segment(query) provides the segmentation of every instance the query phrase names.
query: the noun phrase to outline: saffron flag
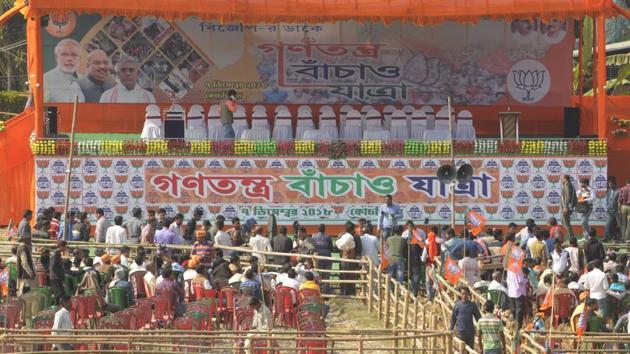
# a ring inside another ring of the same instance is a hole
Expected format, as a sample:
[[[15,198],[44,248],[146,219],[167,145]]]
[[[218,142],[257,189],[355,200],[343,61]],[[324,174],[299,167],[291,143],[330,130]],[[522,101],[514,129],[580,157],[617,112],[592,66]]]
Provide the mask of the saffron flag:
[[[587,318],[588,308],[585,304],[584,307],[583,311],[580,315],[577,325],[576,330],[578,337],[582,336],[586,331],[587,329]]]
[[[424,241],[420,233],[417,229],[413,229],[411,233],[410,245],[411,244],[418,244],[421,248],[423,245]]]
[[[455,260],[454,260],[449,256],[445,264],[444,269],[444,277],[448,282],[455,286],[459,280],[463,276],[463,272]]]
[[[471,226],[470,232],[475,236],[476,236],[481,232],[482,232],[484,227],[485,227],[487,220],[483,215],[474,210],[470,210],[467,215],[467,219]]]
[[[552,307],[553,301],[552,287],[548,287],[550,288],[548,289],[543,302],[540,306],[540,310],[543,311]]]
[[[507,264],[506,269],[511,271],[515,273],[522,271],[522,267],[525,256],[525,252],[521,248],[513,245],[511,251],[509,252]]]
[[[381,242],[380,262],[380,268],[383,272],[384,271],[388,268],[389,262],[386,253],[385,243],[383,242]]]

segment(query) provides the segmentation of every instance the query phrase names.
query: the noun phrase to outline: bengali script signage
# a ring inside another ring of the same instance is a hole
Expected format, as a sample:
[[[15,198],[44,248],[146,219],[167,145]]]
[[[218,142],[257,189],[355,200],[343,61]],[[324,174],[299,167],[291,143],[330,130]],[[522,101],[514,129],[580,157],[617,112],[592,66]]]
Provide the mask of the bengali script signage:
[[[129,218],[132,208],[153,209],[165,207],[170,214],[183,213],[189,218],[196,207],[202,209],[207,219],[219,214],[264,220],[273,214],[283,223],[299,220],[312,224],[323,222],[339,223],[362,217],[376,221],[379,207],[387,194],[393,195],[396,203],[401,204],[405,219],[421,220],[427,217],[434,223],[448,223],[454,211],[458,220],[463,220],[469,208],[485,218],[489,224],[521,223],[529,217],[543,223],[551,216],[560,217],[560,182],[562,174],[568,174],[577,179],[584,177],[590,178],[596,197],[592,219],[595,224],[604,223],[606,216],[604,202],[606,186],[607,162],[605,158],[577,158],[555,157],[525,158],[460,158],[455,163],[469,162],[475,168],[472,182],[457,185],[455,191],[456,207],[451,209],[449,188],[438,181],[434,172],[444,161],[437,159],[375,158],[339,160],[286,158],[270,159],[248,158],[144,157],[80,157],[73,161],[70,193],[66,195],[66,159],[36,157],[36,196],[38,210],[51,206],[62,208],[67,197],[73,210],[82,210],[92,213],[101,206],[108,216],[121,215]]]
[[[45,98],[46,102],[69,102],[78,94],[81,102],[138,103],[179,101],[185,103],[217,102],[230,89],[238,90],[243,101],[251,103],[295,103],[324,104],[338,103],[405,104],[443,104],[448,94],[458,104],[482,105],[518,103],[564,106],[569,104],[570,92],[566,89],[571,83],[571,54],[573,43],[572,21],[515,20],[508,23],[496,20],[482,20],[475,24],[448,23],[422,27],[411,24],[343,21],[333,23],[293,24],[253,24],[209,22],[194,18],[172,22],[150,16],[130,18],[118,16],[79,15],[69,12],[50,16],[49,25],[43,29]],[[135,72],[121,81],[117,64],[135,65]],[[121,63],[123,58],[133,58],[135,64]]]

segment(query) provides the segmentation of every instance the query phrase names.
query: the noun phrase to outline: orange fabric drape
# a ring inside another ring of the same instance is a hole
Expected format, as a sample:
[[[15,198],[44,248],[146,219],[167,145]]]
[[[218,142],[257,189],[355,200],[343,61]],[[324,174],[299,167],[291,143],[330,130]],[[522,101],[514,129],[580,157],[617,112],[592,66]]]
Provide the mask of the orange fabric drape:
[[[139,1],[119,0],[97,1],[73,0],[30,0],[29,5],[29,15],[44,15],[50,12],[61,11],[76,11],[80,13],[96,13],[104,15],[123,15],[129,17],[151,15],[162,17],[171,20],[196,16],[207,20],[275,23],[282,22],[327,22],[352,19],[363,21],[371,20],[388,23],[395,20],[425,24],[433,24],[447,21],[476,22],[481,18],[498,18],[507,19],[540,17],[545,18],[576,18],[586,15],[595,16],[601,14],[612,16],[618,13],[610,0],[458,0],[323,0],[197,0],[193,1],[171,0],[145,0]]]

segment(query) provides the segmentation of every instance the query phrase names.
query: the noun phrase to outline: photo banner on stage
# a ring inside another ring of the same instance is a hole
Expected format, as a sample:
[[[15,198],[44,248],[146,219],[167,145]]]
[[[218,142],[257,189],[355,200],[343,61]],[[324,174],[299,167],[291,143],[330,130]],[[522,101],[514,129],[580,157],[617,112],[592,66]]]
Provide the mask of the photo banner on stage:
[[[362,217],[375,222],[378,218],[378,210],[386,195],[391,194],[403,210],[403,218],[420,222],[426,217],[433,223],[450,223],[451,213],[463,224],[465,216],[476,215],[475,220],[491,224],[523,223],[530,217],[543,224],[551,215],[560,218],[561,176],[567,174],[572,176],[576,185],[579,178],[589,178],[596,197],[590,224],[601,225],[606,221],[605,195],[607,180],[607,159],[592,157],[536,157],[518,158],[484,157],[457,158],[456,164],[469,163],[476,169],[472,181],[455,187],[455,209],[451,210],[450,189],[436,178],[435,170],[445,162],[435,158],[416,159],[402,158],[373,158],[338,160],[310,158],[276,158],[128,157],[77,157],[73,162],[70,192],[66,195],[66,159],[54,157],[36,157],[36,200],[38,211],[48,207],[63,208],[66,198],[70,198],[70,209],[93,214],[96,208],[103,208],[108,216],[122,215],[127,219],[136,206],[148,211],[164,207],[170,215],[181,212],[188,219],[195,209],[202,209],[205,218],[212,219],[219,213],[227,217],[254,218],[262,221],[275,214],[279,223],[291,223],[297,219],[306,224],[333,223],[339,224]]]
[[[51,14],[48,26],[43,29],[45,102],[68,102],[77,94],[81,102],[124,103],[208,103],[221,101],[228,89],[236,89],[243,103],[297,104],[444,104],[449,95],[457,105],[494,105],[519,104],[562,107],[569,105],[572,76],[573,25],[571,20],[482,20],[475,24],[448,23],[422,27],[411,24],[343,21],[332,23],[297,24],[254,24],[209,22],[193,18],[171,22],[151,16],[130,18],[118,16],[79,15],[72,12]]]

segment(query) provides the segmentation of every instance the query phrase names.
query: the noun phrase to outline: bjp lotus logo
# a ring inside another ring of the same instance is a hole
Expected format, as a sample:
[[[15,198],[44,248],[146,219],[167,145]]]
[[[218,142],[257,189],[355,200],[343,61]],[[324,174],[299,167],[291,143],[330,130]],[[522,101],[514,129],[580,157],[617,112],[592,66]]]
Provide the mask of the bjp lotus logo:
[[[541,100],[548,93],[550,86],[550,76],[548,70],[543,64],[536,60],[528,59],[515,63],[510,70],[507,80],[508,91],[513,98],[522,103],[535,103]]]

